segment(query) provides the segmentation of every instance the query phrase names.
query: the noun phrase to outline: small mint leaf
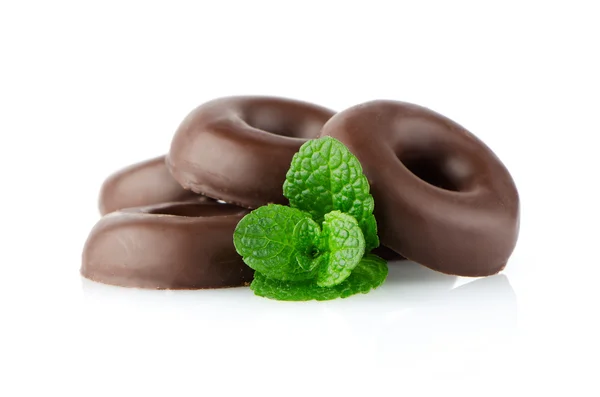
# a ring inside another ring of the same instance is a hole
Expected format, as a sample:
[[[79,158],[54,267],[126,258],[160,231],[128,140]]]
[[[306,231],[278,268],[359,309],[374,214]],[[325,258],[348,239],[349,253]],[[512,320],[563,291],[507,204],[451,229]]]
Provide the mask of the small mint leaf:
[[[293,241],[295,242],[298,253],[296,256],[296,260],[300,268],[310,272],[315,269],[319,265],[313,261],[318,253],[318,249],[317,245],[320,240],[320,235],[321,231],[318,224],[313,221],[310,216],[306,216],[297,223],[293,231]]]
[[[298,250],[304,253],[308,253],[317,248],[316,245],[321,232],[318,224],[305,214],[305,215],[295,226],[292,234]]]
[[[383,259],[373,254],[367,254],[362,259],[357,267],[353,271],[350,277],[347,279],[348,283],[341,293],[341,298],[358,293],[367,293],[372,289],[374,289],[382,285],[386,279],[388,274],[388,269],[387,262]]]
[[[366,253],[379,246],[379,240],[377,236],[377,226],[373,215],[374,203],[367,178],[363,174],[361,165],[357,158],[339,141],[329,136],[307,141],[294,156],[283,187],[284,194],[290,202],[290,206],[309,212],[315,221],[320,224],[327,213],[336,210],[352,215],[356,219],[364,234],[366,243]]]
[[[373,249],[378,247],[380,243],[379,242],[377,225],[375,217],[372,213],[366,215],[360,220],[358,224],[362,231],[365,239],[365,253],[369,253]]]
[[[357,266],[364,254],[365,248],[365,241],[361,230],[356,220],[351,216],[338,211],[332,211],[324,216],[323,228],[320,240],[320,247],[321,251],[326,253],[319,258],[318,271],[316,282],[319,287],[331,287],[342,283],[345,279],[349,277],[355,267]]]
[[[313,260],[320,233],[320,228],[310,217],[310,215],[297,209],[275,204],[269,204],[253,211],[244,217],[238,224],[234,232],[234,244],[237,251],[249,267],[273,279],[286,280],[307,280],[315,277],[318,263]]]
[[[296,282],[276,280],[271,279],[260,273],[255,273],[253,282],[250,287],[256,295],[272,299],[287,301],[330,300],[338,298],[345,298],[360,293],[365,294],[383,284],[388,274],[388,270],[386,261],[374,255],[370,254],[365,256],[347,279],[342,283],[333,287],[319,287],[311,281],[300,281]]]

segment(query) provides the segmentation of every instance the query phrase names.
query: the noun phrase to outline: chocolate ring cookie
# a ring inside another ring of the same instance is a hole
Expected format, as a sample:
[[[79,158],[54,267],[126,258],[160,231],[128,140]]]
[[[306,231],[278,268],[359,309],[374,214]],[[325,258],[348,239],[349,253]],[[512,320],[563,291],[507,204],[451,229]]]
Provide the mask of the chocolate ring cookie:
[[[208,201],[209,199],[182,188],[171,176],[165,164],[165,155],[129,166],[110,175],[102,185],[98,204],[101,215],[125,208],[144,206],[166,202],[185,201],[195,199]]]
[[[322,134],[334,137],[344,143],[358,158],[370,183],[375,202],[375,213],[379,226],[381,242],[409,259],[444,273],[465,276],[485,276],[497,273],[504,268],[515,247],[519,230],[519,196],[512,177],[501,161],[483,142],[457,123],[429,109],[404,102],[379,100],[357,105],[335,115],[323,126]]]
[[[84,277],[103,283],[129,287],[156,289],[196,289],[229,287],[245,285],[253,280],[253,272],[236,252],[233,242],[233,233],[237,224],[249,211],[240,207],[214,202],[194,202],[166,203],[151,206],[125,209],[105,215],[93,228],[85,244],[81,272]]]
[[[282,191],[282,186],[293,156],[307,139],[317,138],[324,123],[333,115],[333,111],[313,104],[284,98],[253,96],[239,96],[216,99],[199,106],[186,117],[175,133],[167,159],[167,164],[173,176],[184,188],[216,199],[250,208],[256,208],[269,203],[287,203]]]

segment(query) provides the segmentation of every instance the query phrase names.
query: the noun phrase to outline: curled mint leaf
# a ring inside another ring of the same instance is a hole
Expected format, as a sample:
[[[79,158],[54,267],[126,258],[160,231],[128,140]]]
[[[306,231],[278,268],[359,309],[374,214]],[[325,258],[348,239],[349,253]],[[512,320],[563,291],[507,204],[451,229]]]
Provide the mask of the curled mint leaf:
[[[311,281],[304,281],[294,282],[271,279],[260,273],[255,273],[254,279],[250,287],[256,295],[272,299],[287,301],[330,300],[338,298],[346,298],[353,295],[361,293],[365,294],[383,284],[388,274],[388,269],[386,261],[372,254],[365,256],[347,279],[340,284],[330,287],[320,287]]]
[[[237,251],[248,266],[270,278],[280,280],[305,280],[312,279],[316,276],[318,262],[313,260],[317,253],[316,248],[319,241],[320,227],[311,219],[310,215],[297,209],[275,204],[269,204],[253,211],[244,217],[238,224],[234,232],[234,244]]]
[[[380,243],[379,241],[377,224],[375,216],[371,213],[366,215],[362,217],[358,223],[363,233],[365,240],[365,253],[369,253],[373,249],[378,247]]]
[[[319,253],[317,245],[320,243],[320,237],[321,231],[318,224],[315,223],[310,216],[306,216],[298,222],[294,228],[293,233],[293,240],[297,250],[300,254],[296,256],[296,260],[301,268],[306,269],[311,269],[317,271],[318,263],[313,262],[318,254]],[[311,271],[311,276],[315,273]]]
[[[365,248],[365,241],[361,230],[356,220],[351,216],[338,211],[332,211],[324,216],[323,224],[319,247],[322,254],[318,259],[319,263],[318,265],[319,269],[316,280],[316,284],[320,287],[331,287],[339,284],[349,277],[353,270],[359,263],[364,254]]]
[[[293,207],[309,212],[315,221],[320,224],[326,214],[334,210],[338,210],[354,217],[361,228],[365,239],[367,253],[379,245],[376,222],[372,213],[374,209],[374,202],[368,181],[362,171],[361,165],[357,158],[339,141],[329,136],[307,141],[294,156],[283,187],[284,193]]]
[[[352,287],[350,288],[357,293],[365,293],[382,285],[387,277],[388,273],[388,269],[387,262],[383,259],[373,254],[369,254],[364,256],[358,266],[353,271],[351,275],[348,279],[352,278],[351,283]]]

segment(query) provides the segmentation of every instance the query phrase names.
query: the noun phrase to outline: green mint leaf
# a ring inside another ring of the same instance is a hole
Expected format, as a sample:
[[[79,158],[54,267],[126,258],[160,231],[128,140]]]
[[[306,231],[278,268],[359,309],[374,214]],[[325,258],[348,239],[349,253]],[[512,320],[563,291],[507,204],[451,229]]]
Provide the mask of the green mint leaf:
[[[293,233],[293,240],[300,255],[296,255],[296,260],[301,269],[311,269],[311,275],[315,275],[312,270],[317,271],[318,263],[313,262],[318,253],[318,249],[317,244],[319,244],[321,231],[318,224],[316,224],[308,214],[304,213],[305,217],[298,222],[294,228]]]
[[[356,220],[351,216],[338,211],[332,211],[324,216],[323,228],[320,240],[320,247],[321,252],[325,252],[319,259],[319,271],[317,275],[316,282],[319,287],[331,287],[341,283],[348,278],[354,269],[359,263],[364,254],[365,248],[365,241],[361,230]]]
[[[295,282],[278,280],[267,277],[261,273],[255,272],[250,288],[256,295],[272,299],[287,301],[329,300],[338,298],[340,295],[336,288],[324,288],[318,287],[313,281],[299,281]]]
[[[366,244],[366,253],[379,245],[376,222],[372,214],[374,207],[374,202],[367,179],[363,174],[361,165],[357,158],[339,141],[329,136],[307,141],[294,156],[283,187],[284,194],[290,202],[290,206],[309,212],[315,221],[320,224],[326,214],[334,210],[338,210],[353,216],[357,221],[363,232]]]
[[[372,249],[377,248],[380,244],[378,236],[378,230],[375,216],[371,213],[362,217],[358,224],[362,231],[365,239],[365,253],[369,253]]]
[[[352,295],[356,293],[367,293],[372,289],[376,288],[383,284],[387,277],[388,273],[388,269],[387,262],[383,259],[373,254],[367,254],[362,259],[358,266],[353,271],[348,280],[350,280],[350,287],[348,287],[343,291],[341,296],[343,297]]]
[[[256,295],[272,299],[287,301],[330,300],[338,298],[345,298],[360,293],[365,294],[383,284],[388,274],[388,270],[386,261],[374,255],[370,254],[365,256],[347,279],[341,284],[331,287],[319,287],[311,281],[302,281],[294,282],[271,279],[260,273],[255,273],[253,282],[250,287]]]
[[[253,211],[244,217],[238,224],[234,232],[234,244],[237,251],[249,267],[273,279],[284,280],[307,280],[316,277],[318,262],[313,260],[316,253],[316,247],[319,241],[320,228],[310,217],[310,215],[297,209],[275,204],[269,204]]]

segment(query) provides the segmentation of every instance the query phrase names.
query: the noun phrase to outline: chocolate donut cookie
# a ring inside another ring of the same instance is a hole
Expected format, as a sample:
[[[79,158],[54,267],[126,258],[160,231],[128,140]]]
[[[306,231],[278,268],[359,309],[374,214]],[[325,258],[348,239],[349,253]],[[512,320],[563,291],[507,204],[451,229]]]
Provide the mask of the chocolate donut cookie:
[[[212,201],[212,200],[182,188],[171,176],[165,164],[165,155],[134,164],[120,170],[109,176],[102,185],[98,204],[101,215],[125,208],[143,206],[168,202],[193,200]]]
[[[325,122],[333,115],[333,111],[313,104],[284,98],[253,96],[238,96],[217,99],[206,103],[193,110],[180,125],[175,134],[167,158],[167,164],[173,176],[184,188],[216,199],[250,208],[256,208],[269,203],[287,203],[281,189],[293,156],[308,139],[316,138]]]
[[[324,126],[321,136],[331,136],[343,142],[359,160],[370,183],[375,203],[375,215],[379,226],[381,242],[407,258],[444,273],[465,276],[485,276],[497,273],[504,268],[516,244],[519,230],[519,196],[512,177],[501,161],[483,142],[457,123],[427,108],[403,102],[379,100],[354,106],[335,115]]]
[[[249,211],[236,206],[211,202],[193,202],[165,203],[151,206],[125,209],[105,215],[93,228],[84,246],[81,273],[84,277],[103,283],[129,287],[156,289],[194,289],[231,287],[245,285],[253,280],[253,272],[243,261],[236,251],[233,242],[233,233],[237,224]]]

